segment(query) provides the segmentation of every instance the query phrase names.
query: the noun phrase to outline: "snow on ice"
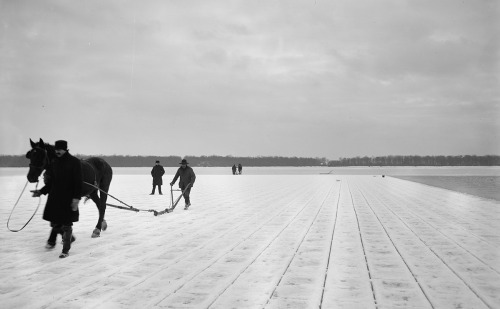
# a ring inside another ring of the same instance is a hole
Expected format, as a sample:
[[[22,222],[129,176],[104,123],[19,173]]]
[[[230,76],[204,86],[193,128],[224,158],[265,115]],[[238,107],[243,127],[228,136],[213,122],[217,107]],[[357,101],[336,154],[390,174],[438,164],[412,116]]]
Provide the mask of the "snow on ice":
[[[0,233],[0,307],[5,308],[500,308],[500,208],[499,202],[390,177],[320,174],[314,175],[199,175],[192,191],[192,207],[186,211],[180,206],[174,212],[155,217],[151,212],[135,212],[108,207],[106,215],[109,229],[93,240],[90,236],[97,221],[97,210],[92,201],[80,205],[81,219],[74,226],[75,242],[67,259],[59,259],[60,243],[52,251],[44,248],[50,225],[41,219],[45,197],[36,216],[24,230],[13,234],[4,226]],[[150,175],[115,175],[109,192],[128,204],[141,209],[164,210],[170,203],[169,186],[164,186],[164,195],[150,196]],[[5,225],[12,208],[25,183],[25,176],[1,176],[0,183],[2,190],[0,214]],[[39,200],[24,193],[10,221],[10,228],[18,228],[27,222]],[[30,184],[27,191],[35,188]]]

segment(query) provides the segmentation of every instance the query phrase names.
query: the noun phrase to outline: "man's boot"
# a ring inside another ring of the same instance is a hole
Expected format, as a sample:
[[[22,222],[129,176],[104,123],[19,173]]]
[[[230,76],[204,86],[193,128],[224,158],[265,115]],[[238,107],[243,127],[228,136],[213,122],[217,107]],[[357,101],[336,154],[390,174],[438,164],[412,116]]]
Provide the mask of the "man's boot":
[[[66,258],[68,255],[69,257],[69,250],[71,249],[72,237],[72,226],[69,226],[65,225],[62,227],[63,233],[63,249],[61,255],[58,257],[62,258]]]
[[[51,224],[52,229],[51,230],[48,240],[47,239],[46,249],[52,249],[55,247],[57,239],[57,235],[59,234],[63,235],[62,234],[61,226],[56,224]]]

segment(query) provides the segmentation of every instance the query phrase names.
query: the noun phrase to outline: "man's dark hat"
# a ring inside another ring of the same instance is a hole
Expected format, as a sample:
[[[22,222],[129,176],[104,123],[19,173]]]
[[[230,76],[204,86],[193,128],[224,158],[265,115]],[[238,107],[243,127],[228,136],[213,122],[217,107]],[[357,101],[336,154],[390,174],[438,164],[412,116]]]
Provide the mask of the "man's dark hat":
[[[186,159],[182,159],[181,163],[178,164],[187,164],[185,165],[189,164]]]
[[[57,149],[61,149],[67,151],[67,141],[61,140],[59,140],[55,142],[55,145],[54,147],[57,151]]]
[[[160,161],[158,160],[156,160],[156,163],[160,163]]]

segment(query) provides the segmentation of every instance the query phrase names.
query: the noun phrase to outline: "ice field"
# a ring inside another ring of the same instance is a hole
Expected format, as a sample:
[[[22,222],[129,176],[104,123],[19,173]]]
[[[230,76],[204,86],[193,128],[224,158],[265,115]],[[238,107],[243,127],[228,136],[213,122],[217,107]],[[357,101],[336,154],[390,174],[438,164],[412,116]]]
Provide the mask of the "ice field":
[[[171,213],[155,217],[151,212],[135,212],[108,207],[106,217],[109,229],[95,239],[89,238],[97,220],[97,210],[92,201],[80,205],[80,221],[74,224],[75,241],[67,259],[59,259],[60,243],[52,251],[44,248],[50,225],[41,218],[45,201],[44,196],[37,214],[24,230],[13,234],[6,227],[7,218],[26,181],[24,176],[0,176],[0,214],[3,226],[0,230],[0,307],[5,308],[400,308],[500,308],[500,202],[396,178],[367,175],[318,175],[199,175],[191,193],[192,208],[184,212],[182,203]],[[163,187],[163,196],[149,196],[151,179],[150,175],[115,175],[109,193],[136,208],[162,210],[170,203],[169,185]],[[19,228],[28,220],[39,201],[24,194],[10,222],[10,228]],[[171,176],[164,176],[167,184]],[[110,198],[109,203],[120,204]]]

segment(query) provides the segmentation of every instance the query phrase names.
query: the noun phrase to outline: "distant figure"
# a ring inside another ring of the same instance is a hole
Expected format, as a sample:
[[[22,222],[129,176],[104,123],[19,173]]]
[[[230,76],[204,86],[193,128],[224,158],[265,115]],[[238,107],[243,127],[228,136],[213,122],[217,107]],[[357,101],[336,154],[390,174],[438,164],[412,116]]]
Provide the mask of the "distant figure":
[[[236,175],[236,172],[237,168],[235,164],[234,165],[233,163],[232,170],[233,175]]]
[[[185,200],[185,209],[188,209],[189,206],[191,206],[190,199],[190,192],[195,182],[196,176],[192,168],[186,165],[189,164],[184,158],[179,164],[181,164],[181,167],[177,171],[170,185],[172,187],[180,176],[179,187],[183,192],[183,196]],[[189,183],[191,185],[188,187]]]
[[[240,164],[238,164],[238,173],[241,174],[242,174],[242,165]]]
[[[31,191],[34,197],[49,193],[43,215],[43,219],[50,222],[52,229],[46,245],[46,249],[53,249],[56,245],[56,239],[58,234],[62,234],[63,248],[59,258],[64,258],[68,257],[71,244],[75,239],[72,233],[73,222],[79,221],[79,211],[78,207],[80,200],[82,189],[82,172],[80,160],[71,155],[68,151],[67,146],[67,142],[63,140],[59,140],[55,142],[55,153],[57,158],[53,161],[51,168],[47,170],[44,179],[45,186],[39,190]]]
[[[160,165],[160,161],[157,160],[155,164],[155,165],[151,171],[151,174],[153,178],[153,181],[152,186],[153,184],[152,193],[149,195],[154,195],[155,193],[156,186],[158,186],[159,195],[162,195],[162,192],[161,187],[163,183],[162,180],[162,176],[164,175],[165,171],[162,165]]]

